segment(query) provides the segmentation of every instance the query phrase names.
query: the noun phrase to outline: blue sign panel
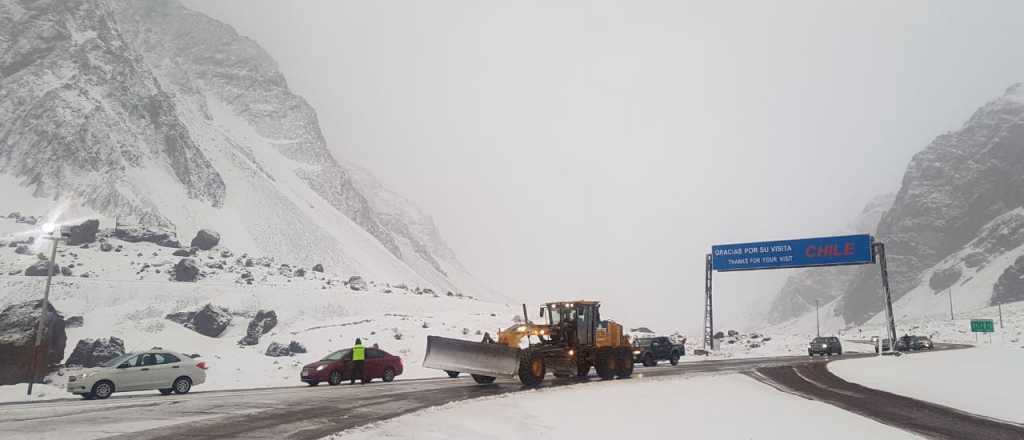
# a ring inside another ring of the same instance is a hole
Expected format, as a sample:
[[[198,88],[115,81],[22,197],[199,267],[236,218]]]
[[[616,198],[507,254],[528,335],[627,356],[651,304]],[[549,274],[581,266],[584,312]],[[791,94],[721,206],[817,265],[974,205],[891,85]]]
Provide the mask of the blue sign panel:
[[[869,234],[790,240],[722,245],[712,246],[712,268],[717,271],[730,271],[768,269],[865,264],[873,263],[872,247],[873,239]]]

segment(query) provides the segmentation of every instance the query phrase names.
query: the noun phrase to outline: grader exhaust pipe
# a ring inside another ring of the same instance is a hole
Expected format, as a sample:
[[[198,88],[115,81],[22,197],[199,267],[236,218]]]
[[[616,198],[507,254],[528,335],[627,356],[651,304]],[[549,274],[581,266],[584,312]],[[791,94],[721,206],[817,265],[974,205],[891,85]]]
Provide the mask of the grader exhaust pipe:
[[[427,368],[496,377],[501,376],[511,377],[516,375],[519,364],[519,349],[500,344],[468,341],[436,336],[428,336],[426,354],[422,365]]]

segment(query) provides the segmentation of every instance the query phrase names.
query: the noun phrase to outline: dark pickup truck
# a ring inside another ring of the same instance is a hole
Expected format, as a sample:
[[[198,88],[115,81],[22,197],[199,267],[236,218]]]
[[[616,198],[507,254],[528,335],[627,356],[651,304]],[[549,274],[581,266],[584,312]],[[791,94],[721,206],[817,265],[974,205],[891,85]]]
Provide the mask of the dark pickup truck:
[[[647,367],[656,366],[659,360],[667,360],[673,365],[677,365],[680,357],[685,355],[685,348],[683,344],[673,344],[671,340],[667,337],[654,337],[652,338],[639,338],[633,341],[633,357],[635,363],[641,363]]]

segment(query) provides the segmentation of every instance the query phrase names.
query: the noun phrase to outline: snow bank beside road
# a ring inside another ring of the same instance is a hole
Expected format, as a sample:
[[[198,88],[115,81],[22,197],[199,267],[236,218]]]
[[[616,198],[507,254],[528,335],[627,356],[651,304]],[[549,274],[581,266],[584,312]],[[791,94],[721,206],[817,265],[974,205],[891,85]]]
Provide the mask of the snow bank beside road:
[[[633,380],[585,384],[502,395],[498,397],[459,402],[418,412],[380,423],[330,436],[325,440],[400,439],[456,439],[653,438],[678,437],[723,439],[816,438],[826,435],[830,440],[849,439],[905,439],[918,437],[828,405],[779,392],[741,374],[648,380]]]
[[[1024,348],[1005,347],[985,347],[893,357],[889,356],[833,362],[828,365],[830,371],[848,381],[857,383],[864,386],[959,409],[971,413],[1018,423],[1024,423],[1024,380],[1020,377],[1024,363]]]

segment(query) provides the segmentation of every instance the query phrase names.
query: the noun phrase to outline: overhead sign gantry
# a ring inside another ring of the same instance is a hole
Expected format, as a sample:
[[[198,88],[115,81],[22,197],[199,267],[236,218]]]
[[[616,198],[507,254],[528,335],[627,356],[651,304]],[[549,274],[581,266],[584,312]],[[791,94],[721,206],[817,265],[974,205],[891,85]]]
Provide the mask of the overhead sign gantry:
[[[704,334],[704,345],[706,349],[713,349],[714,325],[713,321],[712,276],[713,271],[722,272],[756,270],[870,264],[879,263],[881,272],[883,300],[883,307],[886,313],[890,341],[894,341],[896,336],[887,271],[884,243],[875,242],[872,236],[865,234],[853,235],[719,245],[712,246],[711,253],[706,255],[706,277],[705,288],[706,292]]]

